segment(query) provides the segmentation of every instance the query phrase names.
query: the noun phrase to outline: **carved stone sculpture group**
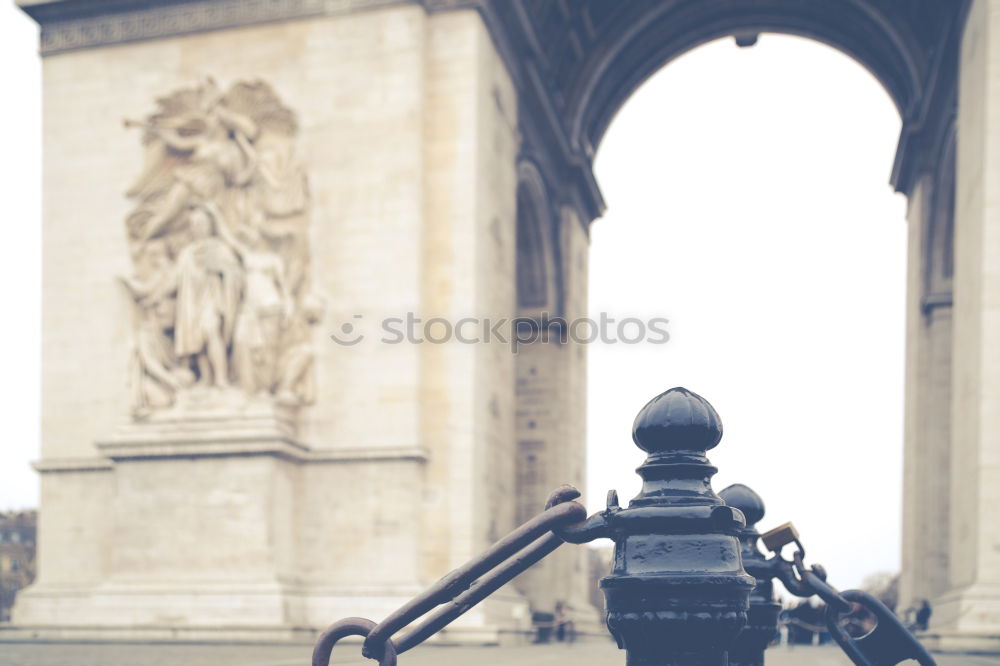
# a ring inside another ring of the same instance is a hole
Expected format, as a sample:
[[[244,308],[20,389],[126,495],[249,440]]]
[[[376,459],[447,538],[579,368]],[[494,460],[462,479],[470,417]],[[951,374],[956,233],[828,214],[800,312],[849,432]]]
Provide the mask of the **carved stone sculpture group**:
[[[192,389],[213,389],[251,396],[270,396],[280,404],[296,407],[314,400],[312,328],[321,317],[321,302],[311,291],[308,233],[309,198],[306,175],[294,152],[298,120],[264,81],[239,81],[224,91],[210,78],[198,86],[179,90],[157,101],[157,110],[142,121],[125,120],[126,127],[142,128],[146,167],[126,194],[136,202],[125,221],[134,274],[123,280],[135,304],[135,337],[131,368],[132,413],[137,419],[174,405],[179,394]]]

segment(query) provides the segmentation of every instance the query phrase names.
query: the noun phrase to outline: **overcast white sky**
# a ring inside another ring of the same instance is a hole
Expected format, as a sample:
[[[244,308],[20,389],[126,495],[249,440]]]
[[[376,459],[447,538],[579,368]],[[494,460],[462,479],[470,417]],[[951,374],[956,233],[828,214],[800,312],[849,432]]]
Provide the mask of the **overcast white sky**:
[[[697,49],[662,69],[637,92],[614,121],[600,148],[596,170],[609,210],[592,228],[590,311],[622,316],[666,316],[673,340],[665,346],[591,346],[588,498],[591,509],[601,508],[607,488],[617,488],[624,502],[639,490],[633,470],[643,458],[630,442],[631,420],[646,401],[668,387],[683,385],[711,400],[723,418],[727,435],[709,457],[721,468],[714,487],[744,482],[762,493],[769,509],[762,528],[793,520],[813,558],[826,564],[836,586],[853,587],[871,572],[898,570],[901,499],[905,244],[905,200],[887,185],[900,122],[888,95],[866,70],[841,53],[813,42],[766,34],[753,49],[737,49],[729,39]],[[4,189],[5,243],[0,246],[0,296],[6,312],[0,343],[7,357],[2,392],[6,438],[0,448],[0,509],[37,505],[39,484],[27,463],[38,458],[40,374],[40,77],[34,25],[7,2],[0,2],[0,52],[6,92],[0,125],[0,181]]]
[[[5,434],[0,446],[0,509],[36,506],[38,502],[38,480],[27,463],[38,458],[40,409],[40,362],[41,274],[40,270],[41,144],[40,64],[37,55],[37,29],[34,23],[19,11],[10,0],[0,0],[0,62],[5,90],[4,100],[0,105],[0,189],[3,199],[4,242],[0,244],[0,303],[3,309],[0,328],[0,348],[5,353],[4,377],[0,384],[0,396]]]

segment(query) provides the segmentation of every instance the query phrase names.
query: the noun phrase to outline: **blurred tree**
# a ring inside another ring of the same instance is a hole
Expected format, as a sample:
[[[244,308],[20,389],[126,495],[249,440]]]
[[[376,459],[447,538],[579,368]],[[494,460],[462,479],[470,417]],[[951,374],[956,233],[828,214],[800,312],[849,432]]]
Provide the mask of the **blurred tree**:
[[[881,601],[891,610],[895,612],[898,603],[899,591],[899,573],[879,572],[865,578],[862,584],[862,589]]]

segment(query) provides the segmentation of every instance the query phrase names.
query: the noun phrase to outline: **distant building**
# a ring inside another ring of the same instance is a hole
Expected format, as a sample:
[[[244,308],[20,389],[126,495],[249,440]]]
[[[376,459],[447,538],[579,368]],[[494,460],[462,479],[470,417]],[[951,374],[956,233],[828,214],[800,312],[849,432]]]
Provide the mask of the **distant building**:
[[[35,578],[36,566],[36,540],[37,510],[0,512],[0,621],[9,621],[14,600],[18,591],[32,582]]]

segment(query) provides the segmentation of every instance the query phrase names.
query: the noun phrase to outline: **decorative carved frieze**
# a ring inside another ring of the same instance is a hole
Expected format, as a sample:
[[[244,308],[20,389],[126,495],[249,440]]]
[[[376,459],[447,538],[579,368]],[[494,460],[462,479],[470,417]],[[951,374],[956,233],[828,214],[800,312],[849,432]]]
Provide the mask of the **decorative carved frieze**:
[[[130,7],[98,11],[72,10],[72,3],[59,3],[68,6],[65,12],[57,12],[45,7],[26,6],[25,10],[40,22],[41,27],[40,50],[44,55],[79,49],[285,20],[345,13],[401,3],[406,0],[203,0],[194,2],[137,3]]]

